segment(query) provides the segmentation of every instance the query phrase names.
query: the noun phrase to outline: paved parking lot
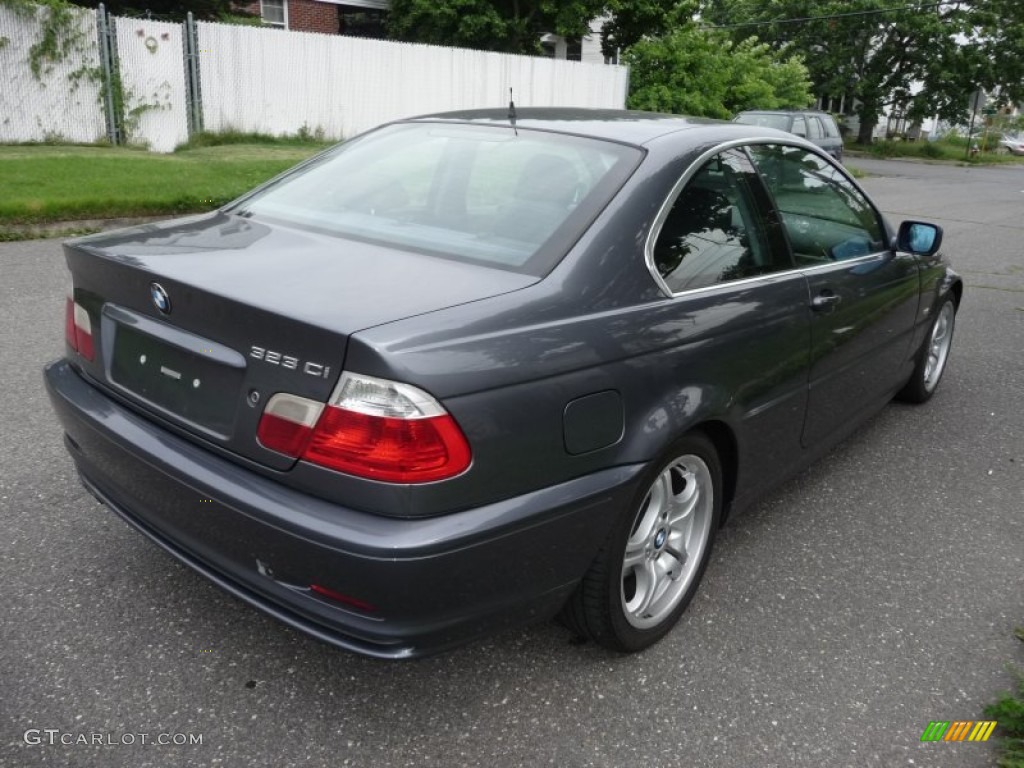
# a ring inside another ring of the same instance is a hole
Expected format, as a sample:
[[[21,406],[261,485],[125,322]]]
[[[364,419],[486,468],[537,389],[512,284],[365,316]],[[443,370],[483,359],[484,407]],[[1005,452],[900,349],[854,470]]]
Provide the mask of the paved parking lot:
[[[1005,663],[1024,665],[1024,647],[1011,636],[1024,614],[1024,167],[981,169],[850,159],[873,175],[862,182],[893,219],[927,218],[946,227],[946,244],[968,285],[949,368],[938,395],[925,407],[892,405],[822,461],[724,529],[700,594],[672,635],[642,656],[620,657],[573,641],[553,623],[515,631],[446,655],[417,662],[385,663],[354,657],[297,634],[236,601],[176,563],[93,501],[79,486],[42,388],[40,367],[62,352],[65,271],[56,240],[0,245],[0,524],[0,766],[584,766],[985,766],[994,764],[994,744],[920,744],[919,737],[930,720],[973,720],[1011,679]],[[200,736],[202,744],[142,744],[146,742]],[[94,735],[104,744],[59,744]],[[42,744],[24,743],[30,728]]]

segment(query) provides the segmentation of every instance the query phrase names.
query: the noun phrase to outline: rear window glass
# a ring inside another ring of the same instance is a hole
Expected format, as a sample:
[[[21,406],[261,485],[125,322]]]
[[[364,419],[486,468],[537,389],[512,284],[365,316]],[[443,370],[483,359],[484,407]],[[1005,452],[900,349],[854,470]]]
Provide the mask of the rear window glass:
[[[739,115],[734,119],[738,123],[787,131],[789,128],[790,116],[781,114],[749,113]]]
[[[609,142],[508,127],[413,122],[386,127],[338,147],[313,163],[237,204],[233,212],[274,219],[347,237],[540,275],[559,259],[640,161],[641,150]]]

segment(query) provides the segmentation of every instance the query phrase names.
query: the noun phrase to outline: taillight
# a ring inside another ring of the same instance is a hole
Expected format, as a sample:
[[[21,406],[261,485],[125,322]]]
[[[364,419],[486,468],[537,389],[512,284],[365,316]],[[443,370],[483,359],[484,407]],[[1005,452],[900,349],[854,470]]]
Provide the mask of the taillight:
[[[267,448],[295,457],[300,456],[308,443],[314,427],[324,407],[322,403],[284,393],[277,393],[269,400],[258,426],[257,435],[259,442]]]
[[[91,362],[94,358],[94,347],[89,314],[84,308],[70,297],[67,297],[66,302],[65,333],[67,342],[71,348]]]
[[[428,394],[410,385],[344,372],[327,406],[297,396],[278,394],[268,403],[258,429],[259,441],[267,447],[340,472],[386,482],[403,483],[420,483],[447,479],[463,472],[470,465],[471,453],[467,440],[458,425],[439,403]]]

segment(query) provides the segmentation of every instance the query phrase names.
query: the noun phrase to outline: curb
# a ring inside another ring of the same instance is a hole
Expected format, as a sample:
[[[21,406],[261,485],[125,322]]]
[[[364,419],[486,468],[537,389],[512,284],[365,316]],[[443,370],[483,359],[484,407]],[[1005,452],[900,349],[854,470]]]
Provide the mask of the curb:
[[[187,214],[175,214],[156,216],[106,218],[71,220],[34,224],[0,226],[0,242],[7,241],[41,239],[72,236],[76,235],[116,229],[135,225],[176,218]]]

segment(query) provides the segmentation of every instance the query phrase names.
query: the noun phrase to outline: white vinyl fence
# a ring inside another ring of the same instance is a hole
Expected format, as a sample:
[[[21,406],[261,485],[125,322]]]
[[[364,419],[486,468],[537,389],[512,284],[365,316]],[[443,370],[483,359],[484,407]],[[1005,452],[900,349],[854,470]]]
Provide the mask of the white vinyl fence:
[[[170,23],[128,18],[115,18],[115,23],[119,68],[123,92],[126,128],[130,137],[138,137],[147,142],[152,150],[159,152],[171,152],[178,145],[188,140],[187,111],[182,25]]]
[[[628,82],[624,67],[480,51],[199,22],[198,29],[204,127],[210,131],[230,129],[278,134],[321,130],[327,138],[350,137],[384,122],[407,116],[446,110],[507,106],[511,89],[517,106],[571,106],[605,108],[623,108]]]
[[[74,12],[77,42],[64,60],[54,62],[40,60],[39,76],[34,75],[30,66],[30,49],[39,36],[41,10],[17,12],[9,6],[0,4],[0,142],[40,142],[50,140],[77,142],[91,142],[104,138],[106,129],[99,79],[87,75],[98,64],[96,11],[82,10]]]
[[[10,6],[0,4],[0,142],[59,140],[89,142],[107,137],[116,142],[146,143],[154,151],[167,152],[187,140],[190,130],[258,132],[279,135],[303,131],[329,139],[346,138],[393,119],[431,112],[507,105],[510,87],[517,106],[624,107],[629,76],[626,67],[215,23],[176,24],[79,12],[80,38],[64,60],[50,64],[37,79],[29,67],[29,49],[41,34],[38,16],[17,14]],[[99,77],[104,62],[119,78]]]

